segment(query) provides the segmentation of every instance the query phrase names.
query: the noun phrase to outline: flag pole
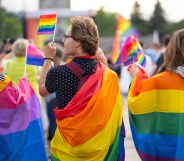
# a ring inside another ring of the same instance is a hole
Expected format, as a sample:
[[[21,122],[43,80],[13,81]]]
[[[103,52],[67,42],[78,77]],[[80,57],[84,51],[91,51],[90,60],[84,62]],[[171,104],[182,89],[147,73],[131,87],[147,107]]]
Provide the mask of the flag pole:
[[[53,42],[54,42],[56,31],[57,22],[58,14],[56,14],[56,20],[54,32],[53,37]]]
[[[26,69],[27,65],[26,67],[27,63],[27,55],[29,44],[26,48],[25,61],[24,72],[23,76],[26,77],[27,77]]]

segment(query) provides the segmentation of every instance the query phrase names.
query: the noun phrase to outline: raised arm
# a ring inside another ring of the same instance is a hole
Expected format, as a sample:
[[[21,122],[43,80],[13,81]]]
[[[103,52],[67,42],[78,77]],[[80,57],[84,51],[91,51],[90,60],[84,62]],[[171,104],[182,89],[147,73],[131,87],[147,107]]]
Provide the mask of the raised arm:
[[[46,88],[45,85],[45,81],[48,71],[50,70],[52,61],[56,53],[56,44],[52,42],[49,43],[49,44],[45,46],[44,51],[45,55],[44,64],[41,71],[40,75],[39,84],[39,91],[40,95],[44,97],[45,96],[49,95],[49,93]]]

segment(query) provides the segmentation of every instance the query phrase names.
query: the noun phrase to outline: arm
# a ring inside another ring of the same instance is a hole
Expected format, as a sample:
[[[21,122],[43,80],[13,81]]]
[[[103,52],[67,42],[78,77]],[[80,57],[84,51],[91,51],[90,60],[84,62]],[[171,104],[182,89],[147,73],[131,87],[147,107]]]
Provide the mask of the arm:
[[[108,66],[107,60],[104,53],[103,52],[101,48],[98,48],[98,49],[95,55],[96,59],[101,62],[107,66]]]
[[[129,72],[132,78],[132,79],[138,74],[139,70],[139,69],[136,64],[133,64],[129,66],[128,69]]]
[[[147,79],[148,77],[147,73],[146,72],[143,68],[141,68],[135,64],[133,64],[128,67],[128,71],[129,71],[132,78],[133,78],[133,82],[131,84],[130,90],[132,94],[133,97],[138,95],[140,92],[140,86],[139,86],[142,79]]]
[[[51,65],[52,61],[50,59],[46,59],[44,60],[44,64],[43,66],[40,74],[39,85],[39,91],[40,95],[44,97],[45,96],[49,95],[49,92],[47,90],[45,86],[45,82],[46,76],[51,67]],[[53,59],[54,55],[55,57],[56,52],[56,48],[55,44],[51,42],[52,43],[50,43],[44,48],[45,58],[49,58]]]

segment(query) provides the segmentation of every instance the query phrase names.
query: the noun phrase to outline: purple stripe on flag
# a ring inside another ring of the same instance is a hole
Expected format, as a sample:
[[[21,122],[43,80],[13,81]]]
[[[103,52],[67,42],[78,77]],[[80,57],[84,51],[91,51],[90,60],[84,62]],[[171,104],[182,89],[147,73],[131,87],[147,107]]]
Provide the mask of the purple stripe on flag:
[[[37,35],[38,35],[51,34],[55,33],[53,32],[55,31],[49,31],[47,32],[38,32]]]
[[[41,117],[40,110],[40,106],[38,98],[36,95],[37,94],[33,94],[27,101],[17,106],[17,108],[13,109],[6,107],[1,109],[0,116],[0,125],[1,123],[0,130],[0,135],[3,135],[20,131],[26,129],[29,123],[29,122]]]
[[[148,155],[142,152],[137,149],[137,151],[139,155],[142,160],[143,161],[184,161],[184,160],[180,160],[175,158],[163,158],[161,157]]]
[[[40,55],[37,55],[33,53],[28,53],[27,58],[31,58],[44,59],[44,57]]]

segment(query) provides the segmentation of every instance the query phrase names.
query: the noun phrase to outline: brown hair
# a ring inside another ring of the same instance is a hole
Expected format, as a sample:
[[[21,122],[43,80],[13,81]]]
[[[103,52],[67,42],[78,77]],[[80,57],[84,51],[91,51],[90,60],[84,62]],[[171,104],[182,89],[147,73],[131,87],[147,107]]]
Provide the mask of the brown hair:
[[[168,45],[166,51],[164,55],[164,62],[162,66],[160,68],[158,72],[169,71],[167,70],[172,71],[174,72],[178,66],[183,66],[184,64],[184,29],[183,29],[176,31],[173,36],[172,36]]]
[[[16,40],[13,45],[12,48],[12,50],[15,55],[15,56],[20,57],[26,56],[25,55],[26,53],[26,49],[29,44],[29,41],[25,39],[19,38],[21,39]]]
[[[83,51],[84,52],[90,55],[95,55],[96,52],[98,48],[99,38],[98,30],[97,27],[92,18],[83,16],[75,16],[77,17],[72,17],[70,20],[72,26],[72,30],[71,33],[73,37],[74,40],[82,42],[81,43],[81,44]]]

